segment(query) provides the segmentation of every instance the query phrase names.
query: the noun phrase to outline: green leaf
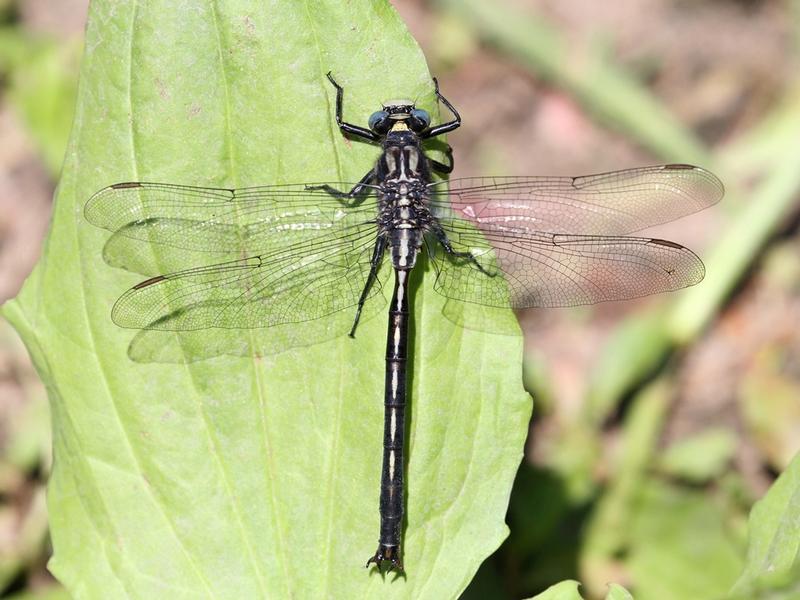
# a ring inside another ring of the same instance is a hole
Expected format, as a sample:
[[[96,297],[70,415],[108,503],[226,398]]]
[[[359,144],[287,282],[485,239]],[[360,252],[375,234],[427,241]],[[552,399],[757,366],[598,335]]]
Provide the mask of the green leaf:
[[[578,590],[580,585],[578,581],[568,580],[554,585],[529,600],[583,600]]]
[[[613,583],[609,585],[609,590],[606,596],[606,600],[633,600],[633,596],[626,589],[621,586]]]
[[[629,587],[633,589],[637,597],[655,600],[671,600],[677,598],[721,598],[730,586],[741,568],[743,551],[730,524],[739,516],[724,498],[709,498],[708,493],[684,488],[652,478],[641,487],[638,505],[628,524],[630,542],[623,560],[628,572]]]
[[[657,463],[658,469],[669,475],[682,478],[695,483],[705,483],[722,474],[728,467],[736,450],[737,440],[736,434],[730,429],[722,427],[709,428],[694,435],[673,443],[659,457]]]
[[[554,585],[550,587],[544,592],[528,600],[583,600],[583,596],[579,592],[580,583],[573,580],[566,580]],[[620,585],[611,583],[605,600],[632,600],[633,597]]]
[[[786,470],[781,475],[763,498],[754,505],[749,518],[749,536],[747,556],[744,571],[732,590],[733,598],[773,597],[778,598],[796,598],[800,590],[799,580],[800,566],[797,561],[800,550],[800,455],[797,455]]]
[[[377,148],[342,138],[333,121],[334,93],[324,76],[330,69],[345,86],[345,117],[360,123],[386,99],[404,95],[435,111],[431,80],[420,50],[388,3],[360,0],[344,3],[248,2],[178,3],[157,0],[146,3],[92,2],[75,119],[46,252],[20,296],[4,310],[22,336],[48,389],[52,410],[55,464],[48,495],[55,555],[49,567],[74,597],[217,598],[300,597],[456,597],[507,533],[503,518],[527,429],[531,403],[521,386],[521,340],[460,329],[441,316],[444,300],[432,291],[430,272],[415,292],[409,445],[405,577],[381,576],[362,567],[376,547],[383,416],[382,399],[386,317],[363,322],[355,340],[344,337],[277,355],[225,356],[184,364],[134,363],[126,354],[133,332],[114,327],[108,315],[115,298],[141,277],[104,265],[100,253],[108,235],[85,222],[81,208],[93,192],[116,181],[145,180],[220,186],[359,179],[372,165]]]

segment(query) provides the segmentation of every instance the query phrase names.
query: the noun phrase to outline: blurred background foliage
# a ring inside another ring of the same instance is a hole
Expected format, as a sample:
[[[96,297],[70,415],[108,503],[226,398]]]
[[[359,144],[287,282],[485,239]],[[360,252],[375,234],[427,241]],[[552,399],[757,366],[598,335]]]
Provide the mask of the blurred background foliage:
[[[579,580],[586,598],[604,597],[609,581],[622,584],[641,600],[761,597],[746,579],[754,560],[747,561],[748,514],[800,449],[800,88],[800,0],[645,0],[598,3],[587,0],[397,0],[394,4],[422,46],[446,96],[461,110],[465,125],[450,137],[457,161],[456,176],[491,174],[582,174],[664,162],[691,162],[711,169],[727,184],[727,195],[720,207],[653,230],[653,234],[687,244],[705,259],[708,277],[700,286],[673,295],[567,310],[520,312],[526,336],[526,384],[536,402],[528,444],[509,506],[510,537],[480,570],[464,598],[519,598],[534,595],[563,579]],[[38,256],[72,118],[86,0],[0,0],[0,300],[13,297]],[[0,588],[4,597],[63,597],[45,569],[48,552],[44,491],[50,456],[46,397],[15,334],[0,323]],[[789,473],[762,506],[761,523],[769,521],[770,508],[792,503]],[[796,577],[786,576],[767,585],[775,598],[800,598]]]

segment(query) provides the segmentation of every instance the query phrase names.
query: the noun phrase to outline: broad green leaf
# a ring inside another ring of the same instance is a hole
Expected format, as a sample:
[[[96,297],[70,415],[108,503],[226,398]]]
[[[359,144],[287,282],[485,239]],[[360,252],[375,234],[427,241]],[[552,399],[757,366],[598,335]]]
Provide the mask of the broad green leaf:
[[[641,487],[636,513],[630,516],[629,531],[629,542],[623,563],[628,573],[627,580],[636,597],[657,600],[672,600],[676,598],[712,599],[722,597],[741,569],[743,550],[731,525],[738,517],[737,511],[731,508],[724,498],[710,497],[707,493],[681,487],[652,478]]]
[[[377,148],[342,138],[333,121],[334,93],[324,76],[330,69],[346,87],[345,116],[360,124],[388,98],[409,97],[435,112],[431,80],[421,52],[388,3],[360,0],[344,3],[249,2],[177,3],[164,0],[126,3],[97,0],[91,7],[74,124],[44,257],[6,314],[22,335],[49,392],[52,410],[55,466],[48,493],[54,551],[50,568],[74,597],[204,598],[301,598],[455,598],[507,533],[503,520],[513,477],[521,458],[531,405],[521,386],[521,340],[459,328],[440,314],[445,301],[433,292],[430,272],[414,292],[405,577],[383,576],[362,567],[377,545],[386,317],[363,322],[355,340],[343,337],[276,355],[221,356],[194,362],[132,362],[127,351],[135,332],[114,327],[108,315],[115,298],[142,277],[107,266],[100,257],[109,233],[90,227],[81,212],[92,192],[117,181],[145,180],[216,186],[233,186],[359,179],[372,165]],[[270,333],[243,331],[244,347]]]
[[[580,583],[573,580],[565,580],[548,588],[546,591],[533,597],[528,600],[583,600],[583,597],[579,591]],[[608,593],[605,600],[632,600],[633,597],[623,587],[616,584],[610,584],[608,587]]]
[[[528,600],[582,600],[582,596],[578,590],[580,586],[579,582],[571,580],[567,580],[558,583],[550,587],[542,593],[537,595]]]
[[[606,600],[633,600],[633,596],[623,587],[617,584],[609,584],[609,590],[606,596]]]
[[[796,598],[800,592],[798,554],[800,550],[800,532],[797,527],[800,522],[800,455],[798,455],[761,500],[754,505],[749,518],[749,535],[747,557],[743,572],[733,589],[733,598],[769,597],[780,598]]]

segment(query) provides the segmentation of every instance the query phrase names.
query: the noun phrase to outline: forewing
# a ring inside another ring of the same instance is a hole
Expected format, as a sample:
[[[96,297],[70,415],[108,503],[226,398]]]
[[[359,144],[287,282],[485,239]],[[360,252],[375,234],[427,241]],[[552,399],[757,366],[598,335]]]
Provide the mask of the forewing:
[[[288,185],[238,189],[217,189],[154,183],[123,183],[105,188],[93,196],[85,206],[85,217],[92,223],[113,232],[104,248],[103,257],[109,265],[145,274],[163,273],[193,265],[230,261],[244,257],[275,252],[288,245],[305,243],[351,225],[375,219],[376,210],[374,202],[365,202],[359,207],[345,207],[340,200],[321,190],[310,190],[304,185]],[[351,184],[334,184],[347,190]]]
[[[342,203],[322,189],[308,189],[322,184],[295,184],[232,189],[199,187],[160,183],[131,182],[115,184],[100,190],[89,199],[84,208],[85,217],[93,224],[113,232],[131,223],[157,218],[238,225],[281,225],[301,228],[308,224],[313,227],[319,214],[342,208]],[[328,184],[338,189],[349,189],[354,184],[337,182]]]
[[[688,165],[670,164],[578,177],[476,177],[437,182],[431,185],[431,205],[435,213],[442,217],[452,215],[474,223],[482,230],[527,232],[531,233],[546,232],[558,234],[623,235],[682,217],[717,203],[723,197],[724,189],[718,178],[704,169]]]

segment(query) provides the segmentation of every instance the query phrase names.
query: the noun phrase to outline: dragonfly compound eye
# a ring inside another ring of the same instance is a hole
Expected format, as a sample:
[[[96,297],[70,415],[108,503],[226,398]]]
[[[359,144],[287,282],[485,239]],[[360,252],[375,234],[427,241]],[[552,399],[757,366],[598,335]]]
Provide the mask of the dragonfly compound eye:
[[[391,125],[390,114],[386,111],[377,111],[371,115],[368,121],[369,128],[375,132],[381,134],[387,133],[389,130]]]
[[[420,132],[427,128],[430,124],[431,119],[429,114],[427,111],[420,109],[412,109],[409,120],[409,127],[416,132]]]

